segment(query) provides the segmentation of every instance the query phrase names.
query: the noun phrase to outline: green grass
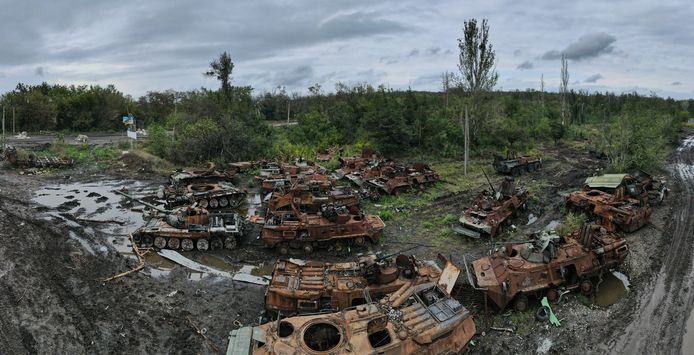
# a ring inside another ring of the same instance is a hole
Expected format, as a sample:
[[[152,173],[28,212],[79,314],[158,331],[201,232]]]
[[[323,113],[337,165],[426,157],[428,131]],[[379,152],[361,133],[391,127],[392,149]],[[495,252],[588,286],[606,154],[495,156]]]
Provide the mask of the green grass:
[[[587,218],[584,213],[577,213],[569,212],[566,216],[563,223],[557,226],[555,230],[558,235],[563,236],[568,234],[580,228],[586,222]]]

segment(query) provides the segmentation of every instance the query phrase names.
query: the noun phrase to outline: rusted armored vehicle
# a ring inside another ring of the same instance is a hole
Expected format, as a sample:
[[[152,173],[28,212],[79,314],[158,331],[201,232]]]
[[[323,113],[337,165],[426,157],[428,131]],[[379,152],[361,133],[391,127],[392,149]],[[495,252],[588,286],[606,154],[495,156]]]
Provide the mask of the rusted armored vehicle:
[[[292,208],[292,212],[279,216],[274,215],[269,217],[261,230],[261,239],[268,247],[279,248],[280,253],[287,254],[290,248],[302,248],[306,253],[310,253],[317,247],[332,247],[338,252],[344,250],[348,245],[364,246],[367,240],[375,243],[381,235],[386,224],[376,215],[350,214],[347,207],[329,204],[321,206],[321,212],[316,214],[309,214],[300,212],[295,204]]]
[[[476,331],[473,319],[469,311],[453,298],[440,286],[433,282],[416,285],[407,283],[388,297],[382,299],[378,302],[370,302],[337,312],[291,317],[254,327],[245,327],[231,332],[226,354],[341,354],[456,354],[461,353]]]
[[[316,160],[319,161],[328,161],[332,159],[335,155],[340,154],[343,152],[343,148],[338,146],[327,148],[319,151],[316,156]]]
[[[525,207],[528,196],[527,191],[521,187],[516,187],[515,182],[512,177],[506,177],[500,186],[499,191],[496,191],[490,183],[491,193],[487,190],[478,195],[474,201],[473,206],[467,209],[459,220],[459,224],[452,225],[451,228],[456,233],[473,238],[479,238],[483,235],[493,237],[497,234],[502,226],[510,223],[512,217]]]
[[[200,207],[212,210],[222,209],[227,207],[236,208],[242,205],[246,199],[246,192],[239,189],[229,182],[222,181],[216,182],[199,182],[182,185],[163,187],[160,189],[159,196],[165,200],[168,208],[173,208],[178,206],[195,204]]]
[[[525,172],[532,172],[538,170],[542,165],[542,161],[539,157],[533,156],[519,156],[513,151],[508,151],[506,158],[500,155],[495,155],[493,164],[497,172],[501,174],[510,174],[515,177],[520,175]]]
[[[180,169],[176,171],[169,176],[169,184],[173,186],[183,186],[196,183],[215,183],[221,181],[231,181],[234,175],[233,170],[228,170],[223,172],[216,170],[216,165],[212,162],[207,162],[207,168],[203,170],[184,170]]]
[[[545,233],[532,241],[514,244],[510,243],[503,248],[490,255],[474,261],[470,265],[472,272],[466,266],[469,282],[477,288],[484,290],[488,298],[502,311],[511,302],[516,310],[523,311],[528,307],[529,297],[546,295],[550,301],[557,300],[559,287],[567,290],[580,289],[585,294],[590,294],[593,290],[594,278],[615,268],[623,262],[629,251],[626,240],[608,232],[603,227],[593,224],[585,224],[582,228],[569,235],[562,237]]]
[[[302,184],[309,186],[311,189],[321,191],[330,191],[335,184],[335,180],[330,177],[331,176],[316,173],[316,174],[283,175],[276,175],[267,177],[261,181],[261,190],[265,193],[290,189],[294,186]]]
[[[586,213],[594,218],[610,231],[634,232],[648,223],[652,210],[649,203],[661,203],[669,191],[663,181],[655,181],[650,175],[640,172],[633,175],[623,174],[609,174],[587,178],[582,190],[571,193],[566,198],[566,205],[569,209]]]
[[[141,247],[155,247],[159,249],[168,249],[190,251],[196,249],[201,251],[221,249],[235,249],[243,232],[242,220],[237,213],[228,213],[210,212],[203,208],[182,208],[170,211],[148,203],[142,200],[117,190],[113,191],[140,203],[152,210],[144,215],[146,223],[132,234],[134,242]]]
[[[289,213],[293,212],[294,205],[303,213],[319,213],[322,205],[331,204],[347,207],[350,213],[355,214],[359,213],[359,205],[360,203],[358,195],[354,194],[350,188],[336,188],[326,192],[321,189],[311,185],[301,184],[289,189],[285,192],[279,191],[273,192],[267,203],[267,215],[275,215]]]
[[[11,145],[5,145],[2,150],[2,158],[7,161],[13,166],[21,168],[37,168],[41,169],[46,168],[64,168],[74,166],[74,160],[70,159],[65,159],[54,157],[40,157],[30,153],[27,159],[20,159],[16,148]]]
[[[378,300],[398,290],[405,284],[415,285],[432,282],[439,282],[440,277],[445,290],[450,293],[461,270],[439,253],[440,266],[432,261],[421,261],[412,256],[391,254],[378,257],[372,254],[358,258],[358,262],[330,263],[292,259],[277,261],[272,274],[272,278],[265,297],[266,311],[274,317],[278,315],[284,316],[340,310],[366,303],[364,292],[367,292],[372,300]]]

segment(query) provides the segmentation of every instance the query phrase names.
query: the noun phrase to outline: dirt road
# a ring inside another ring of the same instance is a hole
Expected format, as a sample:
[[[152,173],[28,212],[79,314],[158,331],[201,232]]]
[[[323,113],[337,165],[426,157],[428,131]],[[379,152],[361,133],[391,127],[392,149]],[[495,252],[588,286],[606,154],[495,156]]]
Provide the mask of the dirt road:
[[[675,153],[673,161],[669,166],[672,181],[676,181],[678,187],[671,196],[675,207],[673,215],[665,226],[665,237],[661,249],[664,253],[660,269],[640,291],[636,309],[633,314],[633,318],[620,335],[619,331],[601,348],[619,354],[693,354],[694,348],[694,148],[685,142]],[[694,136],[687,138],[691,142]]]

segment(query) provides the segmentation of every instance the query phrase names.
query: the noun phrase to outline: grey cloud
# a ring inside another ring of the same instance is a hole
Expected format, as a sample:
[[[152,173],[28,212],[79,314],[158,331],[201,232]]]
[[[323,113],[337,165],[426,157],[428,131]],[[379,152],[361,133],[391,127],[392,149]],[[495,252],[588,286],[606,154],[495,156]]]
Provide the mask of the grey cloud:
[[[420,53],[419,49],[414,48],[416,49],[411,50],[408,54],[407,56],[408,58],[418,56]]]
[[[379,63],[389,65],[393,64],[398,63],[399,59],[398,57],[394,56],[384,56],[379,59]]]
[[[674,81],[676,82],[672,82],[671,85],[674,86],[680,86],[682,83],[678,81]]]
[[[533,64],[530,60],[526,60],[517,66],[517,69],[525,70],[526,69],[531,69],[533,68]]]
[[[441,81],[441,74],[427,74],[429,75],[425,75],[417,77],[416,79],[412,81],[412,85],[419,86],[426,86],[434,84],[439,84]]]
[[[451,49],[447,49],[444,53],[445,55],[449,55],[453,53]]]
[[[522,53],[520,49],[515,49],[517,50],[514,50],[513,54],[514,56],[518,56]]]
[[[44,73],[44,68],[41,66],[39,66],[35,68],[35,75],[42,77],[44,76],[45,72]]]
[[[371,12],[360,12],[362,11],[348,14],[335,16],[321,23],[318,28],[323,35],[332,38],[347,38],[377,34],[399,32],[408,30],[408,28],[397,22],[385,19],[378,18],[378,14]]]
[[[427,54],[432,55],[438,55],[441,50],[441,48],[437,47],[431,47],[427,49]]]
[[[562,54],[566,54],[567,59],[578,60],[596,57],[605,54],[613,52],[615,48],[611,45],[616,41],[616,37],[603,32],[599,33],[588,34],[581,37],[576,42],[569,44],[563,51],[555,50],[551,50],[544,53],[540,59],[549,60],[559,59]]]
[[[279,84],[289,86],[299,86],[303,84],[307,83],[311,81],[313,77],[314,71],[313,67],[309,65],[300,65],[287,72],[280,72],[274,80]]]
[[[595,83],[599,80],[603,78],[603,76],[602,75],[598,73],[590,76],[584,80],[584,83]]]

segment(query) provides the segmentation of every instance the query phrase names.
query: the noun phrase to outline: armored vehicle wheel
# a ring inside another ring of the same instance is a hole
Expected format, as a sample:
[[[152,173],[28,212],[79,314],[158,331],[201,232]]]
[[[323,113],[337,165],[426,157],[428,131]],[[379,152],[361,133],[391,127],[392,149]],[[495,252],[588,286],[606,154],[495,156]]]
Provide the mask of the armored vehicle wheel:
[[[519,168],[517,167],[515,167],[511,169],[511,175],[515,177],[520,175],[520,173],[521,173]]]
[[[361,247],[365,245],[365,238],[363,237],[358,237],[354,239],[354,244]]]
[[[227,207],[229,204],[229,200],[225,197],[223,197],[219,199],[219,206],[223,208],[223,207]]]
[[[236,248],[237,243],[235,238],[233,237],[227,237],[224,242],[224,247],[229,250],[232,250]]]
[[[526,295],[522,294],[521,294],[516,297],[516,300],[514,304],[514,309],[519,312],[522,312],[526,310],[528,306],[528,299]]]
[[[215,208],[219,207],[219,202],[218,200],[213,198],[213,199],[210,200],[209,203],[210,208]]]
[[[139,244],[141,241],[141,235],[139,234],[133,234],[132,237],[133,238],[133,242]]]
[[[198,201],[198,205],[203,208],[207,208],[209,204],[207,200],[206,199],[202,199]]]
[[[310,243],[306,243],[303,245],[303,249],[306,254],[310,254],[312,253],[314,248],[313,247]]]
[[[585,280],[581,282],[580,287],[581,293],[587,296],[591,294],[593,290],[593,283],[589,280]]]
[[[230,198],[229,201],[229,206],[233,208],[236,208],[241,205],[241,200],[239,199],[234,198]]]
[[[280,245],[278,251],[279,249],[280,254],[285,255],[287,255],[289,252],[289,246],[283,243],[283,244]]]
[[[181,247],[183,251],[192,251],[194,248],[194,242],[190,239],[186,238],[181,241]]]
[[[535,315],[535,319],[540,322],[546,322],[549,320],[549,316],[550,312],[549,313],[549,308],[545,306],[541,306],[536,310]]]
[[[336,253],[340,253],[344,252],[345,248],[345,244],[339,241],[334,244],[334,250]]]
[[[536,162],[534,163],[533,164],[534,170],[539,170],[541,168],[541,164],[540,162]]]
[[[151,236],[147,235],[143,235],[141,238],[141,243],[140,243],[142,247],[151,247],[153,244],[153,240]]]
[[[203,251],[207,251],[209,248],[209,242],[207,239],[203,238],[204,239],[200,239],[196,242],[196,246],[198,250]]]
[[[171,249],[175,250],[179,249],[180,245],[180,239],[176,238],[170,238],[167,244],[170,250]]]
[[[213,250],[219,250],[223,248],[223,244],[222,240],[218,237],[212,237],[210,241],[210,249]]]
[[[166,247],[167,243],[166,239],[163,237],[156,237],[154,240],[154,246],[159,249],[163,249]]]

